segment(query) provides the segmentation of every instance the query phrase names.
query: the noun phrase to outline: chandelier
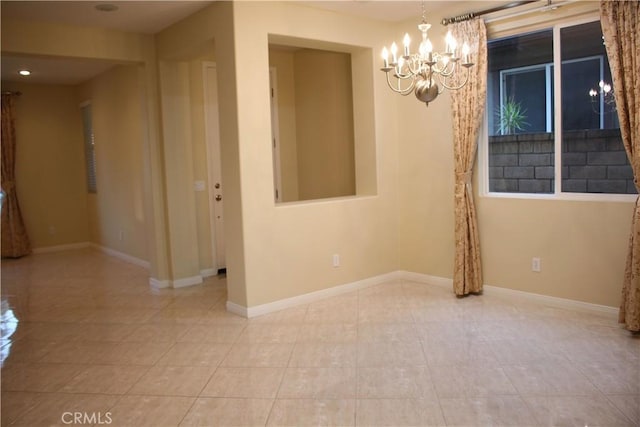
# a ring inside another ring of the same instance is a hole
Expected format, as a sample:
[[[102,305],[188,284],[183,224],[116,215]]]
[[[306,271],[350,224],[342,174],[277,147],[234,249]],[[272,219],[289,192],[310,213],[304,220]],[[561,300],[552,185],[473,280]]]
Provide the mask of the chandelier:
[[[385,72],[389,87],[395,92],[405,96],[413,91],[417,99],[424,103],[428,106],[444,89],[457,90],[461,88],[467,83],[471,68],[474,64],[471,60],[469,45],[464,41],[460,52],[458,43],[449,30],[445,39],[445,51],[441,53],[433,51],[433,46],[427,34],[432,25],[426,23],[425,12],[425,5],[423,0],[422,5],[422,22],[417,26],[422,36],[417,53],[411,53],[410,48],[411,39],[407,33],[404,37],[402,55],[398,55],[398,47],[394,41],[390,47],[390,52],[385,46],[382,51],[383,66],[380,71]],[[462,77],[458,76],[462,73]]]
[[[615,99],[611,85],[601,80],[598,82],[599,90],[593,88],[589,90],[589,94],[591,101],[593,111],[597,114],[607,114],[616,111]]]

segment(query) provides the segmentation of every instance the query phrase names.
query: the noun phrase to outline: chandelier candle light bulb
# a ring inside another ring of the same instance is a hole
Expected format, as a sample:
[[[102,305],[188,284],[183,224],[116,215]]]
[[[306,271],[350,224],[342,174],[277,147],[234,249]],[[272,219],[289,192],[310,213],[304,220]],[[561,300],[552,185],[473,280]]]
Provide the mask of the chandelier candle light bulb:
[[[455,38],[452,35],[450,31],[448,31],[445,37],[446,49],[445,54],[447,54],[454,58],[455,58],[455,52],[457,45]]]
[[[423,10],[422,23],[417,25],[422,37],[417,53],[411,53],[410,48],[411,39],[408,33],[404,35],[402,55],[398,56],[398,45],[394,42],[390,46],[391,60],[389,60],[389,52],[385,46],[382,51],[383,66],[381,69],[386,75],[387,82],[392,91],[405,96],[413,92],[416,98],[427,105],[435,99],[444,89],[455,90],[460,89],[467,83],[473,63],[470,46],[466,41],[462,44],[461,58],[458,54],[458,42],[449,30],[445,38],[445,49],[442,53],[434,52],[433,46],[428,37],[428,31],[432,26],[426,22],[423,3]]]
[[[409,59],[410,55],[409,50],[410,41],[411,41],[409,36],[406,32],[403,40],[404,52],[404,57],[407,59]]]
[[[389,53],[386,47],[384,47],[382,51],[383,67],[383,69],[385,69],[389,68],[389,63],[388,59],[389,57]]]

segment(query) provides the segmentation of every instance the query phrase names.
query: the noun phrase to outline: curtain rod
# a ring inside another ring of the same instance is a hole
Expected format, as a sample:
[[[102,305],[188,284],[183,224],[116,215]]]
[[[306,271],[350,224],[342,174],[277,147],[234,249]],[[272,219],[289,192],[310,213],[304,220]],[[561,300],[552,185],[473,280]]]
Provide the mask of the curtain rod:
[[[19,91],[14,92],[10,91],[2,91],[2,95],[9,95],[20,96],[22,93]]]
[[[474,12],[467,13],[453,17],[448,18],[444,18],[441,22],[442,25],[446,26],[450,24],[455,23],[466,21],[474,18],[480,16],[504,10],[523,5],[533,3],[535,3],[539,0],[525,0],[523,1],[518,1],[514,2],[504,5],[496,7]]]

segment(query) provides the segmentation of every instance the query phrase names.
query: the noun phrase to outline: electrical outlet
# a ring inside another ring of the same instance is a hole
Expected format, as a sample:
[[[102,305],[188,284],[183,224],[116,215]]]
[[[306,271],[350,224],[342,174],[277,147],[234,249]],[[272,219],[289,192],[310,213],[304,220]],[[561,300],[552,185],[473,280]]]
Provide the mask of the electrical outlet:
[[[48,231],[50,235],[55,235],[57,231],[56,228],[57,227],[51,226],[50,225]]]
[[[541,272],[541,259],[537,257],[533,257],[535,258],[532,258],[532,262],[531,267],[533,272]]]
[[[334,254],[333,257],[333,267],[336,268],[340,266],[340,258],[339,254]]]

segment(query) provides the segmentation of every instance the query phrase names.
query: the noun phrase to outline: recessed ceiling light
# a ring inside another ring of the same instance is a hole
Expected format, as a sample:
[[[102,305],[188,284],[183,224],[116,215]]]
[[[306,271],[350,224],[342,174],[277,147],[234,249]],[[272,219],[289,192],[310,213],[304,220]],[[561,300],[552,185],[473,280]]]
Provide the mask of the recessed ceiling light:
[[[28,70],[20,70],[19,73],[20,75],[24,76],[28,76],[32,73]]]
[[[95,9],[102,12],[113,12],[118,10],[118,6],[115,5],[110,3],[106,3],[102,4],[95,5]]]

